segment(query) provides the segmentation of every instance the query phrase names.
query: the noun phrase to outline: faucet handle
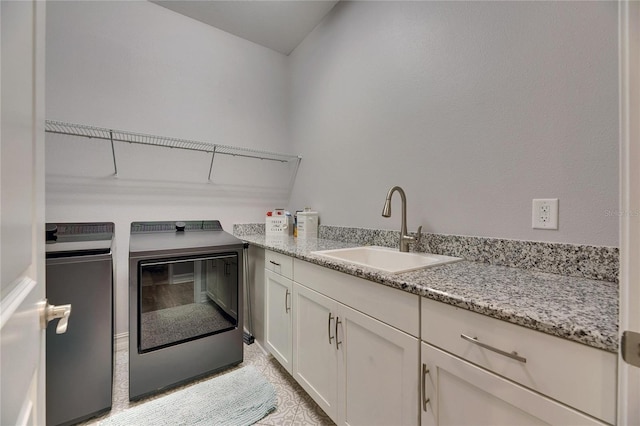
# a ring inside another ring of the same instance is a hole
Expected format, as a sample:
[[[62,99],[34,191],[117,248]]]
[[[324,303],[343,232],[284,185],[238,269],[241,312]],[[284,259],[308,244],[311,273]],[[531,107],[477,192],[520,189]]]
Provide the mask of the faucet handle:
[[[419,226],[417,232],[417,234],[415,238],[415,245],[417,245],[420,243],[422,236],[422,226]]]

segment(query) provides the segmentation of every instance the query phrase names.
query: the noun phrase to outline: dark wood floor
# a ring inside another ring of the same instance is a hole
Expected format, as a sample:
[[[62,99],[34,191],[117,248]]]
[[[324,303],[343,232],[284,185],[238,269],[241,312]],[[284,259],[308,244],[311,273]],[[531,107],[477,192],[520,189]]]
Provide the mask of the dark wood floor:
[[[194,282],[185,282],[187,283],[170,284],[143,285],[142,289],[141,302],[142,313],[174,307],[182,305],[194,303]]]

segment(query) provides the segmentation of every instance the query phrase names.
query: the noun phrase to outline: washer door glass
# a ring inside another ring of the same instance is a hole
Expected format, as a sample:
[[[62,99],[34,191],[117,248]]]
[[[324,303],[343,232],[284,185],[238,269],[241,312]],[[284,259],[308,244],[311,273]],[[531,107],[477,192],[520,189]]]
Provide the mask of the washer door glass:
[[[138,309],[138,352],[143,353],[233,329],[238,326],[238,257],[236,253],[230,253],[197,258],[144,261],[139,262],[138,279],[139,300]]]

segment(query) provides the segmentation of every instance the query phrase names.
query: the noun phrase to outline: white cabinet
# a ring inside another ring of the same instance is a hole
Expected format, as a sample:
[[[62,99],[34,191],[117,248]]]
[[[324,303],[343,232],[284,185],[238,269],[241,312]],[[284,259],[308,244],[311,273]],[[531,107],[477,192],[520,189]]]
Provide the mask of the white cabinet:
[[[418,339],[385,324],[369,316],[340,304],[336,315],[339,326],[336,336],[339,348],[338,399],[341,403],[337,423],[344,425],[418,425],[418,384],[416,378],[416,366],[418,362],[419,344]]]
[[[600,350],[428,299],[422,299],[422,338],[427,344],[422,344],[422,360],[429,372],[424,383],[423,397],[431,399],[421,417],[424,425],[441,424],[539,424],[538,420],[551,424],[602,424],[596,418],[611,424],[615,423],[616,365],[616,354]],[[461,411],[458,407],[473,407]]]
[[[265,342],[269,351],[285,368],[290,374],[292,371],[292,324],[291,307],[292,281],[280,275],[266,269],[265,274]]]
[[[296,380],[326,413],[335,421],[338,412],[337,403],[337,384],[338,352],[336,348],[336,317],[338,305],[336,301],[296,283],[294,283],[294,303],[296,308],[294,312],[294,348],[295,358],[293,375]]]
[[[542,424],[569,425],[599,425],[615,423],[617,355],[405,292],[270,251],[265,252],[265,340],[269,350],[328,415],[339,425],[535,425]]]
[[[555,425],[604,425],[597,420],[497,375],[425,343],[422,343],[422,426],[456,426],[469,425],[477,426],[486,425],[497,426]]]
[[[282,265],[291,264],[291,259],[286,256],[282,259],[275,253],[268,251],[265,254],[265,342],[267,349],[285,368],[291,375],[292,371],[292,309],[293,301],[292,297],[293,283],[289,277],[274,272],[275,264],[277,264],[277,270],[282,271]],[[285,272],[290,270],[285,267]]]
[[[394,305],[396,296],[402,300],[406,295],[416,303],[403,313],[418,322],[418,297],[384,287],[385,298],[378,299],[378,305],[363,313],[341,302],[341,295],[349,294],[349,279],[353,278],[331,270],[315,270],[316,266],[300,264],[296,262],[294,289],[294,377],[330,417],[339,425],[417,425],[419,417],[417,367],[419,360],[419,343],[418,339],[369,315],[373,311],[378,316],[386,317],[384,304]],[[382,286],[363,280],[356,285],[370,285],[362,295],[362,300],[368,300]],[[311,285],[314,289],[301,284],[297,281]],[[314,272],[324,272],[318,276]]]

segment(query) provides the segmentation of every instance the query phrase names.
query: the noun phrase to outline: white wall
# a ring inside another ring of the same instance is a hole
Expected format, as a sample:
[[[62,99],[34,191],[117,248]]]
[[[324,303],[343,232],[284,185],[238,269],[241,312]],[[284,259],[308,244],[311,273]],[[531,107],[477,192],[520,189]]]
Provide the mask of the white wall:
[[[618,204],[617,5],[610,2],[341,2],[289,58],[147,2],[53,2],[47,10],[46,117],[50,119],[304,155],[290,202],[286,182],[290,169],[258,160],[216,159],[212,183],[206,183],[210,158],[206,155],[122,144],[116,146],[120,176],[113,179],[110,146],[102,142],[47,134],[47,221],[114,221],[117,241],[116,333],[127,332],[127,263],[130,221],[218,218],[229,231],[233,223],[262,222],[264,211],[281,206],[294,210],[308,205],[319,210],[323,224],[399,229],[399,200],[395,199],[393,218],[384,220],[380,214],[387,189],[397,183],[407,191],[409,228],[413,231],[421,224],[430,232],[617,246],[618,218],[614,214]],[[531,230],[531,198],[560,198],[560,230],[547,231]]]
[[[409,231],[422,224],[428,232],[618,246],[618,182],[617,7],[616,2],[341,2],[290,56],[292,93],[291,118],[293,149],[304,157],[290,205],[296,208],[311,206],[319,211],[323,224],[400,229],[399,200],[395,200],[392,219],[380,217],[386,191],[393,185],[400,185],[407,191]],[[533,198],[560,198],[560,230],[531,230],[531,203]]]
[[[215,29],[148,2],[55,2],[49,3],[47,10],[46,115],[48,119],[280,152],[288,152],[286,56]],[[129,226],[132,221],[143,220],[219,219],[229,232],[233,223],[262,221],[265,210],[287,204],[288,188],[280,183],[289,172],[286,167],[265,161],[216,157],[212,183],[207,183],[210,156],[206,154],[124,144],[116,144],[119,177],[114,179],[110,145],[106,142],[47,134],[47,191],[46,220],[50,222],[89,221],[111,221],[116,223],[117,266],[116,289],[116,333],[127,332],[127,266]]]

